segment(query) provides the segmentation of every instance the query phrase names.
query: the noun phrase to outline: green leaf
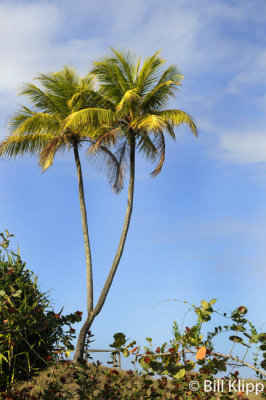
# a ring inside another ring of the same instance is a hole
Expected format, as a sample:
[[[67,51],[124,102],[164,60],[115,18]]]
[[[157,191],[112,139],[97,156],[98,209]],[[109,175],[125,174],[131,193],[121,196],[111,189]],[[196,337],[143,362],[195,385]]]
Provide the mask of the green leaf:
[[[250,338],[251,343],[257,343],[259,339],[259,335],[257,334],[253,335],[252,334],[251,340]]]
[[[4,290],[0,290],[0,296],[4,296],[5,295],[5,291]]]
[[[11,295],[14,297],[19,297],[21,295],[22,291],[23,290],[18,290],[13,294]]]
[[[265,370],[266,370],[266,360],[263,360],[261,363],[261,367]]]
[[[261,342],[266,342],[266,333],[263,333],[259,334],[258,340]]]
[[[211,300],[210,301],[209,303],[211,306],[217,302],[217,299],[215,298]]]
[[[166,369],[162,371],[161,374],[162,375],[168,375],[169,373],[170,372]]]
[[[242,325],[238,325],[234,324],[230,327],[231,330],[236,331],[240,331],[242,332],[246,330]]]
[[[202,300],[201,303],[202,307],[206,310],[210,308],[210,306],[208,302],[204,300]]]
[[[128,349],[124,349],[123,354],[124,357],[129,357],[130,354]]]
[[[226,367],[226,362],[223,360],[219,360],[217,364],[218,367],[220,371],[222,371],[226,372],[227,368]]]
[[[74,346],[70,343],[67,344],[67,349],[70,351],[74,351]]]
[[[174,375],[172,376],[176,379],[180,379],[184,377],[186,372],[187,371],[183,368],[181,369]]]
[[[120,332],[113,335],[113,336],[115,340],[113,344],[110,346],[113,347],[118,348],[125,345],[126,341],[126,339],[125,334],[124,334]]]
[[[229,340],[233,341],[237,343],[242,343],[243,341],[243,339],[237,336],[231,336],[230,335]]]
[[[223,360],[213,359],[214,366],[220,371],[226,372],[225,371],[227,370],[226,365],[226,364],[225,360]]]
[[[139,363],[142,368],[147,369],[149,366],[144,360],[145,357],[143,357],[139,359]]]

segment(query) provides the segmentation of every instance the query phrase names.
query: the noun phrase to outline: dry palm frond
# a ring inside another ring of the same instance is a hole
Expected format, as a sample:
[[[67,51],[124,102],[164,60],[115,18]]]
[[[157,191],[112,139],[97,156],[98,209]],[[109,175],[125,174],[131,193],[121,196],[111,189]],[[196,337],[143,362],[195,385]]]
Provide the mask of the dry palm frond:
[[[103,171],[106,175],[110,184],[111,184],[115,193],[119,193],[122,190],[125,177],[126,167],[125,162],[119,162],[114,154],[106,147],[100,144],[96,152],[92,152],[88,151],[89,159],[90,161],[97,170],[101,172]],[[92,147],[94,144],[92,142]]]
[[[88,153],[93,153],[97,152],[100,146],[103,145],[106,147],[113,147],[117,142],[119,135],[121,131],[121,128],[115,128],[111,130],[104,133],[100,135],[98,139],[96,139],[92,146],[89,148]]]
[[[155,137],[154,143],[156,147],[156,153],[158,157],[159,155],[159,161],[155,169],[151,173],[150,175],[153,177],[157,176],[161,171],[162,167],[164,163],[165,157],[165,141],[164,137],[163,132],[159,132],[154,135]]]
[[[58,150],[63,150],[66,146],[67,143],[64,135],[59,135],[48,142],[48,144],[44,147],[40,153],[39,160],[39,164],[44,172],[47,169],[52,165],[53,161],[55,155]]]

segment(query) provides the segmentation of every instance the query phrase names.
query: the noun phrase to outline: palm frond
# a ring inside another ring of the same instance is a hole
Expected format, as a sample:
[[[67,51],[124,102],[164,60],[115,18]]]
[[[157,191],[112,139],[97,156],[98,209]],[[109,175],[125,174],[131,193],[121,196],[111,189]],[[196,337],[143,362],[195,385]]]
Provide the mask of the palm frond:
[[[72,98],[74,94],[80,91],[84,86],[89,84],[87,80],[83,81],[73,68],[65,66],[61,71],[55,73],[45,74],[41,74],[36,78],[41,84],[44,88],[46,93],[52,100],[55,105],[60,112],[60,115],[64,118],[68,115],[70,111],[68,105],[68,101]]]
[[[41,74],[36,78],[45,88],[48,93],[56,98],[60,98],[68,101],[82,85],[81,79],[77,73],[76,73],[75,69],[67,66],[66,65],[63,69],[55,73],[47,74]]]
[[[154,143],[156,148],[156,154],[159,158],[159,161],[156,167],[151,173],[150,175],[153,177],[157,176],[161,171],[162,167],[164,163],[165,157],[165,141],[164,136],[162,132],[159,132],[154,135],[155,137]]]
[[[82,89],[76,93],[74,95],[68,102],[68,105],[73,112],[78,111],[82,109],[91,107],[98,108],[107,108],[113,111],[116,109],[115,105],[101,94],[93,89],[85,88],[86,89]]]
[[[176,66],[174,65],[170,65],[162,74],[158,82],[158,84],[160,84],[169,80],[175,82],[180,85],[182,80],[184,79],[184,75],[180,73],[180,72]]]
[[[123,183],[125,174],[125,170],[128,168],[129,148],[127,139],[123,139],[125,140],[119,144],[116,150],[115,155],[116,158],[118,163],[117,166],[114,177],[114,181],[113,188],[116,193],[120,192],[120,191],[123,187]]]
[[[39,112],[35,112],[25,107],[21,107],[21,109],[14,114],[10,119],[9,124],[9,128],[11,132],[17,135],[32,134],[34,133],[39,134],[44,134],[48,133],[53,134],[58,134],[61,129],[60,122],[56,116],[52,114]]]
[[[49,113],[59,114],[60,116],[60,109],[56,103],[50,95],[42,90],[42,89],[33,84],[24,84],[20,91],[19,90],[19,95],[23,95],[27,97],[37,110]]]
[[[166,105],[170,98],[174,96],[177,89],[180,84],[180,82],[179,82],[168,80],[169,81],[162,82],[157,84],[152,90],[147,93],[143,100],[141,105],[144,112],[152,111],[154,110],[158,110],[164,106]]]
[[[195,123],[190,115],[183,111],[175,109],[168,109],[170,110],[165,110],[156,112],[156,115],[160,116],[165,122],[169,122],[174,125],[177,126],[181,124],[187,124],[195,136],[198,136],[197,128],[195,124]]]
[[[91,72],[92,75],[97,77],[100,84],[100,93],[106,97],[112,102],[116,104],[121,100],[127,90],[130,89],[127,79],[119,68],[117,64],[117,60],[112,58],[106,58],[101,61],[94,63],[94,67]]]
[[[137,146],[139,152],[143,154],[148,161],[154,162],[156,159],[156,155],[157,151],[155,146],[148,132],[142,132],[139,138]]]
[[[66,141],[64,135],[60,135],[60,136],[55,137],[48,142],[41,151],[40,153],[39,160],[39,164],[41,167],[43,171],[44,171],[50,167],[53,163],[54,157],[57,151],[59,150],[63,150],[66,146]]]
[[[165,121],[166,126],[165,130],[166,128],[166,130],[170,135],[173,140],[176,140],[176,136],[174,130],[174,124],[170,121]]]
[[[118,139],[121,134],[121,128],[118,127],[106,132],[102,133],[98,133],[98,139],[96,138],[97,134],[93,135],[93,138],[95,138],[95,142],[92,145],[89,150],[90,154],[91,152],[93,153],[97,152],[100,147],[100,146],[104,145],[106,147],[112,147],[116,144]]]
[[[122,115],[127,114],[134,110],[135,107],[138,103],[140,99],[140,98],[136,90],[137,89],[131,89],[126,92],[121,100],[117,106],[116,111],[116,113]]]
[[[66,118],[65,128],[74,129],[79,129],[83,125],[91,124],[95,127],[97,127],[108,124],[112,124],[116,119],[115,114],[112,110],[97,108],[88,108],[83,110],[78,111],[71,114]]]
[[[137,118],[133,121],[131,125],[133,129],[147,131],[148,133],[151,132],[155,132],[162,131],[165,127],[166,126],[165,122],[165,118],[155,114],[145,114]]]
[[[135,66],[134,71],[134,82],[135,84],[138,77],[139,71],[139,70],[141,62],[141,57],[139,57]]]
[[[160,57],[158,57],[160,51],[158,51],[152,56],[145,59],[141,69],[138,75],[136,82],[137,87],[139,91],[140,95],[145,95],[156,83],[160,75],[160,68],[163,64],[165,61]]]
[[[116,56],[117,60],[118,67],[123,75],[124,75],[130,84],[132,85],[133,83],[135,71],[135,57],[128,51],[121,52],[114,50],[116,49],[111,48],[111,49]]]
[[[30,155],[34,155],[35,153],[39,153],[44,147],[53,137],[53,135],[33,134],[27,134],[22,136],[11,135],[1,142],[0,147],[0,157],[5,157],[10,158],[15,157],[19,155],[22,156],[26,154]]]
[[[122,190],[124,181],[125,175],[126,166],[122,163],[121,165],[115,156],[106,146],[100,145],[97,152],[91,152],[89,148],[87,154],[89,155],[89,159],[95,168],[101,172],[103,171],[106,175],[110,184],[111,184],[115,193],[119,193]]]

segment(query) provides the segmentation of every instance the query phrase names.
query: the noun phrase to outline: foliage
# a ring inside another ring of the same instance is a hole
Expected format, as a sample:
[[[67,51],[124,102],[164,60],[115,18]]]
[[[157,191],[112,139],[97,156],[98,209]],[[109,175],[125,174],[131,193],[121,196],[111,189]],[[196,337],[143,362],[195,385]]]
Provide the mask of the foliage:
[[[172,381],[167,391],[183,399],[206,398],[206,393],[193,392],[189,386],[189,382],[194,378],[200,388],[204,388],[204,381],[209,380],[212,389],[220,374],[228,372],[224,379],[224,390],[229,387],[229,380],[238,380],[239,372],[235,370],[246,366],[254,371],[258,379],[266,382],[266,333],[258,333],[253,324],[246,318],[247,308],[243,306],[238,307],[229,315],[220,313],[212,308],[217,299],[213,299],[209,302],[202,300],[200,306],[190,305],[197,317],[194,325],[184,329],[174,322],[173,331],[173,338],[169,344],[165,342],[154,350],[151,338],[147,338],[148,345],[144,347],[144,354],[140,354],[140,346],[136,346],[136,342],[132,341],[127,344],[128,341],[123,333],[114,334],[114,342],[111,346],[115,348],[114,353],[121,352],[127,357],[131,354],[135,355],[134,365],[140,365],[144,382],[148,380],[148,385],[152,385],[151,377],[160,376],[158,387],[166,391],[167,379]],[[229,354],[220,354],[215,348],[214,339],[222,333],[231,343]],[[203,325],[211,320],[213,312],[226,320],[226,324],[217,326],[208,332],[204,332]],[[253,366],[246,361],[247,353],[253,350],[254,361]],[[222,394],[222,399],[239,398],[233,393],[228,392]],[[237,346],[242,348],[242,358],[234,354]],[[214,391],[210,391],[210,395],[214,396]],[[266,393],[262,394],[266,399]]]
[[[80,364],[69,364],[63,367],[56,362],[47,374],[47,379],[40,388],[37,377],[34,385],[37,389],[33,390],[33,385],[14,390],[8,394],[9,399],[38,400],[72,399],[81,400],[144,400],[153,399],[164,400],[168,399],[177,400],[214,400],[218,399],[231,400],[261,399],[266,398],[266,393],[261,391],[266,382],[264,369],[265,351],[265,333],[257,333],[255,327],[246,319],[247,309],[243,306],[238,307],[229,315],[219,313],[213,309],[215,299],[208,302],[202,301],[200,306],[191,305],[190,309],[194,311],[197,318],[194,326],[182,328],[175,322],[173,328],[173,339],[154,349],[151,338],[147,338],[147,344],[144,348],[144,354],[140,353],[140,348],[135,341],[129,341],[123,333],[116,333],[111,346],[114,350],[112,356],[113,362],[118,352],[122,352],[126,358],[130,355],[135,357],[133,363],[135,367],[135,373],[131,370],[124,371],[118,369],[115,363],[111,369],[103,367],[99,361],[88,364],[85,360]],[[222,355],[215,350],[214,339],[222,334],[226,335],[232,346],[228,355]],[[244,387],[238,370],[242,366],[247,366],[256,372],[258,380],[244,380]],[[227,321],[226,325],[215,327],[208,332],[204,333],[204,326],[209,326],[214,312]],[[258,352],[255,358],[255,362],[252,366],[245,362],[246,350],[251,350],[253,345],[260,350],[260,362]],[[234,355],[235,346],[241,346],[244,350],[244,356],[240,359]],[[204,384],[205,380],[209,381],[207,388],[210,391],[204,391]],[[258,396],[250,391],[257,386]],[[224,387],[217,388],[218,379]],[[234,386],[229,390],[230,380]],[[89,334],[90,343],[93,335]]]
[[[72,129],[67,127],[67,123],[72,113],[85,107],[100,107],[96,92],[93,91],[92,79],[87,75],[83,78],[79,76],[73,68],[65,67],[64,69],[55,73],[45,74],[39,74],[36,78],[37,84],[28,83],[24,85],[19,94],[25,97],[30,105],[29,107],[21,106],[10,119],[9,124],[9,129],[10,133],[0,144],[0,157],[12,158],[25,155],[37,155],[39,158],[39,164],[43,171],[51,166],[55,156],[58,152],[76,148],[85,143],[89,147],[93,144],[92,137],[93,128],[91,124],[81,128]],[[101,146],[98,151],[108,163],[108,167],[119,175],[120,173],[117,169],[117,161],[110,151],[103,146]],[[83,101],[73,107],[71,101],[83,93],[90,93],[90,96],[83,97]],[[111,182],[112,178],[107,170],[107,175]]]
[[[0,392],[5,390],[17,380],[26,380],[63,355],[67,356],[74,348],[70,341],[74,338],[75,329],[71,328],[72,323],[81,320],[81,312],[63,316],[62,311],[55,313],[46,294],[41,292],[37,283],[37,278],[25,265],[20,256],[9,249],[10,234],[6,231],[0,234],[3,241],[0,244],[1,251],[0,258],[0,352]]]
[[[94,63],[94,67],[90,74],[98,81],[97,104],[86,108],[87,100],[91,95],[91,91],[83,91],[74,96],[70,102],[71,106],[77,112],[72,112],[67,121],[66,128],[75,130],[88,125],[93,125],[92,137],[95,143],[90,147],[89,154],[95,158],[96,165],[99,161],[102,166],[102,155],[99,151],[103,145],[112,149],[120,167],[113,171],[114,183],[114,191],[119,192],[123,184],[124,173],[127,169],[130,156],[130,150],[132,146],[148,159],[153,162],[157,161],[157,166],[151,174],[154,178],[161,171],[165,158],[165,132],[170,138],[176,139],[174,128],[184,124],[188,126],[194,135],[197,136],[197,128],[191,116],[180,109],[165,109],[171,99],[175,97],[176,91],[180,87],[183,76],[174,65],[164,68],[165,61],[160,57],[158,52],[147,58],[142,62],[140,58],[136,59],[130,52],[117,51],[112,48],[112,54]],[[107,168],[111,172],[110,165],[106,164]],[[116,173],[120,171],[120,176]]]

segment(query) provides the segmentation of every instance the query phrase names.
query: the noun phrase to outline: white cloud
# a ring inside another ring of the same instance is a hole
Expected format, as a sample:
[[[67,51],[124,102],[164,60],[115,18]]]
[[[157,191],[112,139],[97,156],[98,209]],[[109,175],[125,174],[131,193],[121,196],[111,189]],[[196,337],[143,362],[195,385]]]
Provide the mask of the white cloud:
[[[26,79],[30,79],[38,70],[40,66],[48,63],[47,54],[49,44],[56,32],[56,28],[60,18],[59,13],[55,6],[51,5],[31,4],[33,5],[15,5],[11,3],[2,3],[0,6],[0,44],[2,51],[2,58],[0,66],[1,81],[0,84],[0,91],[5,92],[14,91],[21,82]]]
[[[22,82],[31,80],[39,73],[59,69],[65,64],[71,64],[81,68],[85,73],[88,66],[90,58],[98,55],[100,46],[99,40],[85,39],[72,39],[60,42],[58,38],[60,32],[65,26],[65,16],[62,11],[58,6],[43,2],[23,5],[10,2],[0,4],[0,44],[2,51],[2,57],[0,67],[1,80],[0,83],[0,92],[10,95],[14,93]]]
[[[19,88],[23,82],[29,82],[41,72],[46,72],[55,71],[61,68],[66,64],[70,64],[78,68],[81,73],[87,72],[90,59],[99,56],[100,40],[96,39],[71,39],[63,41],[57,38],[66,25],[66,16],[56,4],[51,4],[43,2],[27,4],[8,2],[4,2],[0,4],[0,45],[2,53],[0,68],[0,103],[2,117],[0,123],[1,132],[0,137],[5,135],[7,119],[16,107],[16,103],[21,103],[22,99],[16,97]]]
[[[243,58],[241,67],[231,79],[228,86],[228,93],[238,94],[239,93],[245,94],[247,87],[256,86],[264,88],[266,87],[266,50],[255,45],[253,46],[247,46]]]
[[[266,162],[266,131],[259,132],[251,128],[243,132],[225,132],[220,135],[220,140],[219,147],[221,152],[220,156],[222,156],[224,160],[237,163],[243,164],[263,162]]]

